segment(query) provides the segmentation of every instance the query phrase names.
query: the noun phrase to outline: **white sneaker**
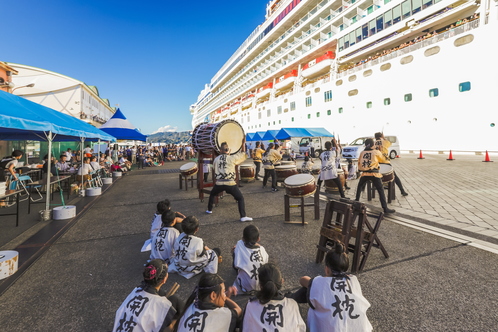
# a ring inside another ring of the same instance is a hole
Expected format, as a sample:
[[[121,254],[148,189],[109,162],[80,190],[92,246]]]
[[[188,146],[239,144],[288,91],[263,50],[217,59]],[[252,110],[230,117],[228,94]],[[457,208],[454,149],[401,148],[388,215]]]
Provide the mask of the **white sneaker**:
[[[246,216],[246,217],[241,218],[240,221],[242,222],[246,222],[251,221],[254,219],[249,217]]]
[[[208,210],[206,210],[207,215],[208,214],[212,214],[212,211]]]

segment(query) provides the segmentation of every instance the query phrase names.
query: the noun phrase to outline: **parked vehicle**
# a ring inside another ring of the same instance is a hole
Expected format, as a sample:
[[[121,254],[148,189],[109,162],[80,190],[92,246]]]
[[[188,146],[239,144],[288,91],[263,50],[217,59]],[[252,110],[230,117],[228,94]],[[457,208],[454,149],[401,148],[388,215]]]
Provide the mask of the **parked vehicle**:
[[[361,137],[354,140],[348,145],[344,147],[342,153],[342,157],[346,159],[358,159],[359,155],[365,148],[364,144],[366,139],[371,138],[375,138],[371,136],[369,137]],[[384,138],[392,143],[389,149],[389,158],[394,159],[400,152],[400,147],[399,142],[396,136],[385,136]]]
[[[320,155],[325,149],[325,142],[330,141],[331,141],[333,137],[302,137],[299,143],[299,150],[300,154],[304,154],[309,153],[307,154],[314,158],[318,158]],[[314,153],[315,154],[311,155],[311,148],[310,143],[313,142]]]

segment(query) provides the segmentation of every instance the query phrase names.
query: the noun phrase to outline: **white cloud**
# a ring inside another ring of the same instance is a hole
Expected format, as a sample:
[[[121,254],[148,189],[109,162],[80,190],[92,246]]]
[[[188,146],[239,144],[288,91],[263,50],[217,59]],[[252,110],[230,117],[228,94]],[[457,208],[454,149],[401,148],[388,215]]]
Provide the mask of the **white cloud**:
[[[153,134],[163,132],[176,132],[178,128],[177,127],[173,127],[169,125],[166,125],[166,126],[158,128],[157,130],[152,133]]]

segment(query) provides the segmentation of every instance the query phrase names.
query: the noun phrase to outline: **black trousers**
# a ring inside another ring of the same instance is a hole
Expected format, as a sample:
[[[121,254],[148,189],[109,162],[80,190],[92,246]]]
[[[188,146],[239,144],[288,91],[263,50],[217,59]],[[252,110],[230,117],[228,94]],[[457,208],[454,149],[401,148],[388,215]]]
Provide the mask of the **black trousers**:
[[[339,178],[335,178],[330,180],[334,181],[339,190],[340,196],[343,198],[345,198],[344,190],[342,186],[342,184]],[[317,183],[318,187],[319,189],[321,185],[323,180],[319,179]]]
[[[275,169],[264,169],[264,173],[263,186],[266,186],[268,179],[271,175],[272,181],[272,188],[276,189],[277,188],[276,184],[277,182],[276,173]]]
[[[238,204],[239,213],[241,218],[246,217],[245,206],[244,198],[237,185],[215,185],[211,191],[209,198],[208,207],[208,211],[212,211],[213,206],[215,197],[220,193],[224,191],[234,197]]]
[[[393,171],[395,179],[394,177],[395,184],[399,187],[397,188],[399,188],[401,193],[404,193],[405,192],[402,184],[400,178],[396,175],[395,171]]]
[[[357,187],[356,197],[356,201],[359,201],[361,193],[364,189],[367,181],[371,180],[376,189],[378,193],[382,208],[385,210],[387,209],[387,203],[385,195],[383,186],[382,179],[374,176],[361,176]]]
[[[261,167],[261,161],[258,162],[254,161],[255,167],[256,168],[255,171],[255,179],[258,180],[259,178],[259,174]]]

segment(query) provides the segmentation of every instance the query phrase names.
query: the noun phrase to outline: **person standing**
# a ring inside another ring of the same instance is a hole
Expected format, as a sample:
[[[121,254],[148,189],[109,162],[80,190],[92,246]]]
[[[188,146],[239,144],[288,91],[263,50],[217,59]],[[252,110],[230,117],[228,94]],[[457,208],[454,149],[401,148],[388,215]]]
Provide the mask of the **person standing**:
[[[208,208],[206,212],[211,215],[215,197],[220,193],[224,191],[233,196],[237,202],[240,216],[240,221],[245,222],[254,220],[246,215],[244,198],[236,182],[236,172],[235,167],[246,160],[245,143],[245,139],[243,139],[241,151],[233,155],[229,155],[230,149],[226,142],[221,143],[220,150],[220,155],[214,159],[213,164],[214,174],[216,182],[209,196]]]
[[[395,209],[388,209],[382,181],[382,175],[379,171],[380,163],[385,160],[381,152],[377,150],[373,149],[374,145],[374,140],[370,138],[365,141],[365,150],[361,152],[358,161],[358,169],[362,172],[358,183],[355,201],[358,201],[367,181],[371,181],[377,190],[382,207],[385,213],[394,213]]]
[[[256,180],[260,180],[260,176],[259,174],[261,167],[262,158],[262,154],[265,153],[265,150],[261,149],[260,145],[262,144],[260,142],[256,142],[256,147],[253,149],[252,154],[253,161],[255,165],[256,169],[255,174],[255,178]]]
[[[310,157],[315,157],[315,147],[312,139],[310,139],[309,145]]]
[[[282,158],[281,154],[280,154],[278,145],[274,145],[274,143],[269,143],[268,147],[263,157],[264,176],[263,183],[263,188],[265,188],[269,177],[271,176],[272,180],[272,191],[274,192],[278,191],[276,184],[277,182],[275,169],[274,165],[278,163]]]
[[[318,183],[317,182],[319,188],[324,180],[330,180],[334,181],[337,187],[342,198],[346,198],[344,192],[344,188],[343,190],[342,184],[338,176],[336,165],[337,150],[332,150],[332,143],[329,141],[325,142],[325,147],[326,151],[322,152],[320,156],[321,164],[321,170],[319,178]]]
[[[10,181],[16,181],[18,180],[16,170],[16,168],[18,164],[19,159],[21,159],[23,155],[23,152],[19,150],[14,150],[11,155],[10,157],[6,157],[1,160],[0,163],[1,164],[3,169],[2,170],[5,176],[5,181],[7,182],[7,186],[8,186]],[[1,182],[3,180],[1,179],[0,179]]]
[[[383,133],[379,132],[375,133],[375,148],[381,152],[385,160],[381,163],[391,165],[389,154],[389,148],[392,144],[391,142],[385,139]],[[400,179],[395,172],[393,167],[393,169],[394,179],[395,183],[398,187],[400,189],[402,196],[407,196],[408,194],[404,189]]]

